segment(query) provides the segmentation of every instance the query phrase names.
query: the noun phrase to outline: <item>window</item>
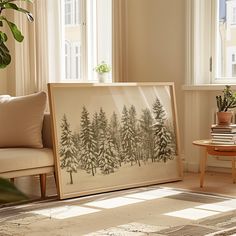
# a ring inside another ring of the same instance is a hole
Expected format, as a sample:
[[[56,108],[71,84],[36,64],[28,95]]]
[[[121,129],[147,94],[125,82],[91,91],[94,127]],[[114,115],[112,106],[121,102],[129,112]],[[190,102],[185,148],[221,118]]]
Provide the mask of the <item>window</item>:
[[[231,6],[232,15],[232,19],[231,23],[232,25],[236,24],[236,8],[234,5],[232,8]],[[227,5],[229,5],[228,2]],[[235,4],[235,3],[234,2],[234,4]]]
[[[216,80],[220,81],[231,80],[232,82],[236,82],[234,64],[235,63],[236,43],[236,0],[227,1],[225,0],[217,0],[218,15],[216,19],[217,25],[216,23],[216,28],[218,33],[216,38],[217,42],[216,53],[216,76],[215,74]]]
[[[70,74],[71,69],[70,66],[71,52],[70,43],[67,41],[65,41],[65,78],[68,79],[72,76],[70,76],[71,72]]]
[[[72,0],[65,0],[65,24],[68,25],[72,24]]]
[[[221,83],[236,83],[235,63],[236,47],[236,0],[191,0],[187,2],[187,14],[188,32],[189,32],[187,40],[188,44],[187,56],[188,62],[186,84],[198,84]]]
[[[79,17],[81,13],[80,12],[80,0],[64,0],[65,8],[64,6],[65,21],[65,25],[75,25],[80,23]]]
[[[95,66],[102,61],[106,61],[110,66],[112,62],[112,14],[111,16],[112,8],[112,0],[61,0],[62,9],[64,13],[64,23],[62,27],[64,34],[62,40],[65,46],[64,57],[64,76],[65,80],[90,81],[95,81],[97,76],[94,70]]]

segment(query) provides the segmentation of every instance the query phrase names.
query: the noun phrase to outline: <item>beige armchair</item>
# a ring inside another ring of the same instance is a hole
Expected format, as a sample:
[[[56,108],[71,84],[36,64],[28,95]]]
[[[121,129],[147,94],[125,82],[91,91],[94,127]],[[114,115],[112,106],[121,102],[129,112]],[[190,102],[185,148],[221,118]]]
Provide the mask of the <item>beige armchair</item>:
[[[19,177],[33,175],[39,175],[40,177],[41,196],[43,199],[46,195],[46,173],[54,173],[54,163],[52,147],[52,143],[50,121],[50,115],[45,113],[44,117],[42,133],[43,144],[43,148],[0,148],[0,177],[8,178],[14,181],[14,178]]]

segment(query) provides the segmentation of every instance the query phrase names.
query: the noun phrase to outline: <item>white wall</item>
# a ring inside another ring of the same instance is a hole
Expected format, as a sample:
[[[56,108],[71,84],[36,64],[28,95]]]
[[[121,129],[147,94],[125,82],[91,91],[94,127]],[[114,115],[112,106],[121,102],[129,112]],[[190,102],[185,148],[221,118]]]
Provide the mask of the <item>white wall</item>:
[[[195,90],[183,90],[182,87],[185,82],[185,67],[186,63],[185,52],[186,45],[185,40],[186,31],[185,12],[185,0],[126,0],[127,4],[127,33],[126,37],[127,51],[125,55],[125,61],[127,61],[126,81],[133,82],[165,82],[174,81],[176,88],[177,106],[178,110],[180,133],[181,153],[185,159],[186,169],[193,171],[198,171],[199,163],[199,157],[204,154],[202,149],[192,145],[192,141],[196,139],[204,139],[210,137],[210,126],[212,122],[212,114],[216,107],[215,100],[215,95],[221,92],[222,88],[217,91],[203,90],[205,91]],[[6,73],[6,71],[0,71],[0,92],[14,93],[14,60]],[[219,165],[215,159],[211,159],[208,164],[214,166]],[[220,165],[226,166],[229,164],[220,162]],[[12,53],[14,53],[14,47],[12,47]]]
[[[204,86],[196,88],[192,88],[189,90],[185,90],[185,97],[184,136],[184,146],[185,166],[188,171],[198,172],[199,168],[199,160],[202,155],[205,155],[204,149],[196,146],[191,145],[193,140],[202,139],[207,139],[211,138],[210,134],[210,130],[211,126],[214,122],[214,114],[217,110],[216,105],[216,95],[221,95],[224,88],[224,84],[220,86]],[[231,168],[231,163],[230,158],[213,156],[209,156],[207,164],[209,170],[224,171],[232,171],[228,168]],[[231,87],[236,92],[236,87],[235,85]]]
[[[5,94],[7,94],[7,69],[0,69],[0,95]]]
[[[126,81],[133,82],[166,82],[173,81],[176,87],[177,105],[178,109],[181,143],[181,152],[183,152],[184,103],[184,93],[180,87],[184,84],[185,72],[185,0],[127,0],[127,54],[126,58],[127,64],[127,76]]]

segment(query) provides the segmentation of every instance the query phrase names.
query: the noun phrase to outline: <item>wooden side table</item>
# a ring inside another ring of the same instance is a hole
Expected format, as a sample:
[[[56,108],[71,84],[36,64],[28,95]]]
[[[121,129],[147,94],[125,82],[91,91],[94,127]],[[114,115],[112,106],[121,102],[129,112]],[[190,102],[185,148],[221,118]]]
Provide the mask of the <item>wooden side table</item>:
[[[235,183],[236,181],[236,171],[235,167],[236,149],[236,143],[235,145],[219,144],[215,144],[210,140],[195,140],[197,141],[193,141],[193,144],[197,146],[204,147],[206,151],[206,154],[200,158],[200,187],[203,187],[204,179],[205,175],[206,163],[208,155],[225,156],[229,157],[228,156],[232,158],[232,173],[233,183]]]

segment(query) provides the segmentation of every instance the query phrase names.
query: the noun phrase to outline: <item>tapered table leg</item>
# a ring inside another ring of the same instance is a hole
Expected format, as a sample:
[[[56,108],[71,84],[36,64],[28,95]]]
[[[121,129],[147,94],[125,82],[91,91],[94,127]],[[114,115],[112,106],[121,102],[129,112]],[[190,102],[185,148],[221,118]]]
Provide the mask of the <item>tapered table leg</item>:
[[[236,175],[235,162],[235,157],[232,157],[232,173],[233,183],[236,183]]]
[[[203,186],[205,174],[206,163],[208,154],[207,150],[206,149],[205,155],[202,156],[200,162],[200,187],[202,188]]]
[[[46,195],[46,174],[40,174],[40,182],[41,194],[41,198],[44,199]]]

